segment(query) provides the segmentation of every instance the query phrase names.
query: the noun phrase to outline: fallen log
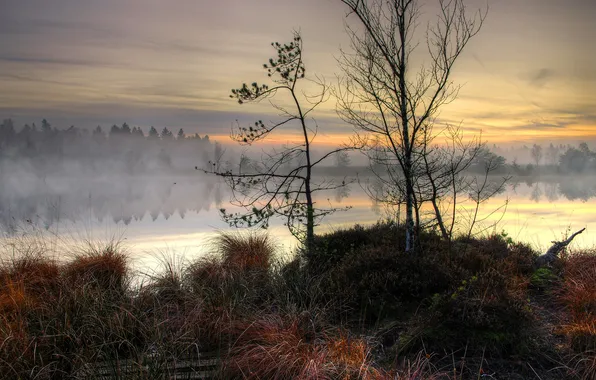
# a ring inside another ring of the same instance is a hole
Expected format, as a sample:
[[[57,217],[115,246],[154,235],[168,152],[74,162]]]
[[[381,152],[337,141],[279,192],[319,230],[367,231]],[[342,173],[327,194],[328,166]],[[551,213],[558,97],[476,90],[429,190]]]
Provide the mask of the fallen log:
[[[586,229],[584,228],[572,234],[567,240],[561,241],[552,241],[553,245],[543,254],[536,259],[536,263],[538,267],[542,267],[542,266],[550,264],[555,261],[558,257],[559,253],[578,235],[582,233]]]

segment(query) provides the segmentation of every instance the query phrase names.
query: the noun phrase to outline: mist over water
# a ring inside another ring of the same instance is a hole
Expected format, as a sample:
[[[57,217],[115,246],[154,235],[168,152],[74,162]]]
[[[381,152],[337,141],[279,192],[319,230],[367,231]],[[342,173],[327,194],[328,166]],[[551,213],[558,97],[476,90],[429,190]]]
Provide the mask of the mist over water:
[[[219,231],[232,230],[220,219],[219,208],[230,208],[229,201],[230,193],[226,186],[215,178],[198,172],[187,174],[163,174],[135,176],[71,176],[64,174],[39,177],[22,172],[2,177],[0,197],[0,229],[5,240],[28,231],[42,231],[53,239],[66,244],[83,240],[96,241],[121,240],[138,263],[145,262],[157,253],[171,251],[190,257],[209,252],[209,239]],[[484,217],[509,199],[506,211],[490,215],[486,223],[499,222],[489,232],[505,230],[515,240],[529,243],[538,249],[546,249],[552,240],[559,239],[568,229],[575,230],[588,226],[588,233],[578,237],[574,243],[577,247],[591,247],[596,243],[589,233],[596,225],[593,216],[596,212],[596,177],[550,177],[543,181],[512,182],[503,193],[491,199],[480,210]],[[318,229],[319,233],[359,223],[363,224],[372,223],[386,216],[382,209],[375,205],[357,182],[348,188],[328,194],[318,202],[327,202],[337,206],[353,206],[349,210],[336,213],[324,219]],[[296,241],[282,225],[281,221],[275,220],[269,230],[286,252],[296,245]]]
[[[182,129],[175,135],[165,127],[159,132],[152,127],[146,135],[140,128],[113,125],[107,134],[99,127],[92,132],[74,127],[57,130],[44,119],[40,127],[26,125],[17,130],[10,120],[5,120],[0,127],[0,238],[5,248],[16,238],[25,235],[40,235],[65,251],[56,250],[59,256],[81,242],[123,241],[137,263],[157,252],[174,251],[190,257],[209,252],[209,239],[219,232],[232,230],[220,217],[219,209],[234,210],[230,203],[231,192],[223,181],[202,171],[216,165],[234,170],[240,166],[259,162],[258,151],[247,156],[234,149],[227,150],[207,136],[187,136]],[[574,241],[575,246],[593,247],[596,243],[590,232],[595,226],[596,202],[596,154],[584,144],[577,147],[549,147],[542,166],[540,148],[527,149],[535,159],[536,166],[514,162],[508,168],[502,156],[499,176],[513,171],[513,179],[504,191],[491,198],[481,206],[479,218],[487,227],[483,233],[506,231],[514,240],[528,242],[541,251],[570,231],[585,227],[589,230]],[[395,217],[373,202],[364,187],[374,179],[365,163],[347,160],[316,169],[314,180],[341,183],[357,176],[359,183],[317,194],[315,207],[350,208],[327,216],[316,229],[318,233],[359,224],[370,224],[387,217]],[[269,231],[287,253],[298,243],[280,220],[272,219]],[[466,207],[470,212],[473,205],[460,200],[463,212],[456,222],[464,232],[466,227]],[[494,155],[486,149],[484,155]]]

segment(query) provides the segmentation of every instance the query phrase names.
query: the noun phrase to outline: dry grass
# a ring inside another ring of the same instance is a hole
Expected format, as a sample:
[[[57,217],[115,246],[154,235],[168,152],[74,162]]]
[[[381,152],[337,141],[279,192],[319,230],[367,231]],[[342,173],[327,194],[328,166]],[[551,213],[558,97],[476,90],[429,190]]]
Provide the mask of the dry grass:
[[[565,258],[564,264],[564,281],[561,289],[559,293],[559,299],[572,313],[574,318],[582,318],[586,315],[596,315],[596,254],[592,252],[571,255]]]
[[[559,301],[564,306],[566,321],[559,327],[559,332],[566,336],[574,354],[570,364],[582,379],[596,379],[596,252],[589,252],[577,253],[568,255],[563,258],[563,281],[556,293]]]
[[[304,338],[305,333],[302,329],[298,318],[284,318],[279,315],[264,315],[255,321],[238,321],[235,328],[240,332],[225,361],[222,377],[229,378],[262,379],[260,378],[279,379],[296,378],[300,375],[307,375],[304,371],[308,372],[307,379],[320,371],[323,363],[322,358]]]
[[[109,246],[98,252],[92,251],[83,255],[79,255],[72,261],[65,266],[64,271],[65,280],[75,286],[80,286],[84,284],[94,284],[102,289],[119,291],[124,290],[126,283],[125,281],[128,274],[127,255],[115,247]]]
[[[390,237],[376,236],[370,241],[373,246],[349,244],[349,254],[336,254],[337,260],[324,258],[327,267],[311,273],[317,257],[306,263],[296,260],[284,266],[276,262],[274,245],[265,235],[247,234],[221,235],[216,240],[215,255],[187,263],[179,257],[163,255],[160,268],[138,287],[133,288],[126,255],[116,244],[93,248],[61,264],[34,254],[3,262],[0,268],[0,377],[49,379],[75,377],[85,364],[106,360],[127,360],[139,364],[151,361],[152,369],[139,377],[168,376],[166,363],[196,352],[219,351],[222,359],[221,377],[228,379],[380,379],[414,380],[449,378],[437,368],[436,356],[418,353],[420,346],[412,345],[408,353],[399,346],[414,327],[427,332],[448,352],[462,348],[474,333],[489,348],[491,339],[498,343],[504,339],[519,343],[522,336],[515,333],[523,324],[532,254],[527,247],[503,244],[499,239],[455,242],[453,251],[441,252],[442,245],[429,245],[421,258],[405,257]],[[574,317],[563,328],[578,353],[576,369],[585,374],[594,373],[594,356],[587,353],[594,336],[594,313],[593,258],[579,257],[566,262],[566,277],[560,299]],[[387,334],[377,334],[380,325],[363,319],[366,312],[365,307],[393,305],[405,312],[381,314],[402,328],[390,343],[381,344]],[[364,234],[381,231],[377,228],[370,231],[359,228],[351,241],[345,232],[336,240],[337,249]],[[323,270],[336,270],[333,284],[323,280],[328,273]],[[438,352],[420,332],[423,346]],[[343,297],[347,294],[355,300],[347,308]],[[388,227],[382,230],[393,237],[395,231]],[[391,353],[400,352],[399,359]]]
[[[224,265],[229,266],[236,267],[243,271],[248,270],[254,270],[267,271],[270,267],[273,256],[275,252],[275,246],[268,235],[260,233],[252,232],[238,233],[222,233],[214,239],[214,243],[222,257]]]
[[[346,332],[340,332],[338,336],[330,335],[314,328],[307,313],[296,315],[264,315],[246,326],[230,351],[223,370],[223,378],[265,379],[385,379],[386,373],[372,365],[369,347],[363,339],[349,338]]]

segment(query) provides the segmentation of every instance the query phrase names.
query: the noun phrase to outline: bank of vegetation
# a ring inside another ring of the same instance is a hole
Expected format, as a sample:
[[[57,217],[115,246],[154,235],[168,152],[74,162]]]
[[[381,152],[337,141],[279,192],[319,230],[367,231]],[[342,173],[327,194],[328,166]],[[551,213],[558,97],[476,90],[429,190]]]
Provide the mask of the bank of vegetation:
[[[208,352],[217,359],[207,373],[214,378],[237,379],[480,379],[594,379],[596,370],[596,251],[564,252],[552,266],[535,267],[536,251],[501,234],[477,239],[457,238],[448,243],[432,232],[420,237],[417,255],[406,254],[402,228],[387,222],[368,227],[355,227],[316,237],[315,248],[307,255],[298,252],[292,260],[281,262],[274,244],[266,235],[222,235],[215,241],[213,254],[183,266],[174,260],[166,261],[154,275],[140,283],[130,271],[128,256],[117,244],[91,249],[67,262],[52,261],[34,241],[12,245],[12,258],[3,260],[0,272],[0,373],[3,378],[22,379],[100,378],[109,372],[113,378],[173,378],[177,362],[189,362]],[[191,378],[205,369],[188,365],[186,376]],[[125,361],[129,367],[125,375],[120,367]]]

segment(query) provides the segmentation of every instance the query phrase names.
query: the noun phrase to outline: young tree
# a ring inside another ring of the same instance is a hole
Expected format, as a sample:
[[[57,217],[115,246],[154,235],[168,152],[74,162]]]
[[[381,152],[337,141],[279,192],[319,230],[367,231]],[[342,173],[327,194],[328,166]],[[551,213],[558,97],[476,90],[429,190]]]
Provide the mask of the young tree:
[[[143,132],[141,128],[142,127],[134,127],[131,133],[133,137],[138,138],[143,138],[145,137]]]
[[[149,139],[155,140],[159,139],[159,134],[157,130],[152,126],[149,131],[148,136]]]
[[[13,142],[14,138],[16,137],[16,133],[12,119],[5,119],[0,126],[0,151],[6,147],[10,147]]]
[[[44,119],[42,120],[41,131],[44,133],[48,134],[52,132],[51,125],[46,119]]]
[[[177,134],[177,138],[175,138],[179,141],[181,141],[185,139],[185,134],[182,128],[180,128]]]
[[[468,18],[463,0],[439,0],[439,10],[436,22],[428,27],[426,42],[428,54],[428,64],[423,65],[415,73],[409,60],[418,45],[414,38],[420,12],[420,2],[416,0],[342,0],[362,26],[357,29],[348,27],[353,52],[343,53],[340,61],[345,77],[338,92],[338,110],[341,117],[361,130],[365,135],[372,135],[376,149],[381,148],[385,167],[399,167],[402,179],[395,183],[396,188],[402,188],[406,206],[406,251],[414,250],[415,234],[415,222],[414,218],[416,183],[417,178],[423,175],[423,171],[417,171],[425,142],[425,130],[433,124],[441,106],[452,101],[457,95],[459,87],[453,85],[450,78],[454,64],[471,38],[479,32],[487,13],[479,13],[477,17]]]
[[[161,133],[161,139],[165,141],[169,141],[173,140],[173,133],[166,127],[164,127]]]
[[[127,123],[123,123],[121,128],[120,129],[121,134],[123,135],[127,135],[127,136],[131,134],[131,132],[132,132],[130,127]]]
[[[546,155],[548,161],[550,165],[557,165],[559,158],[559,148],[554,146],[551,142],[547,150]]]
[[[116,138],[117,136],[121,134],[121,128],[114,124],[111,128],[109,133],[109,137],[112,138]]]
[[[313,179],[313,168],[328,158],[349,148],[345,147],[328,152],[317,158],[313,158],[311,147],[317,132],[317,125],[308,118],[314,109],[326,100],[326,86],[323,81],[314,82],[321,90],[315,95],[308,95],[298,88],[298,83],[305,80],[305,67],[303,59],[302,39],[299,33],[295,31],[293,40],[287,44],[271,43],[278,55],[263,65],[274,85],[254,83],[232,90],[230,97],[236,99],[241,104],[269,99],[270,103],[279,113],[280,121],[267,123],[261,120],[248,127],[242,127],[237,123],[231,135],[232,139],[241,144],[248,145],[264,140],[279,129],[295,125],[300,133],[300,143],[275,149],[263,154],[259,163],[251,166],[249,171],[218,170],[215,162],[213,170],[208,171],[224,178],[233,191],[233,204],[243,208],[247,211],[230,213],[221,208],[222,217],[232,226],[239,227],[257,226],[267,228],[271,217],[278,216],[285,218],[285,222],[291,233],[303,243],[308,253],[312,253],[312,246],[314,239],[314,229],[319,219],[337,209],[319,207],[314,198],[315,193],[344,186],[345,182],[338,184],[325,180],[318,182]],[[290,159],[293,163],[289,170],[284,170],[284,166]],[[272,100],[285,95],[285,103]]]
[[[541,145],[533,144],[532,148],[531,149],[531,155],[537,167],[538,166],[542,160],[543,154],[543,150]]]
[[[335,163],[336,167],[343,169],[344,169],[350,166],[351,162],[350,156],[349,156],[348,152],[344,151],[340,152],[335,155]]]

